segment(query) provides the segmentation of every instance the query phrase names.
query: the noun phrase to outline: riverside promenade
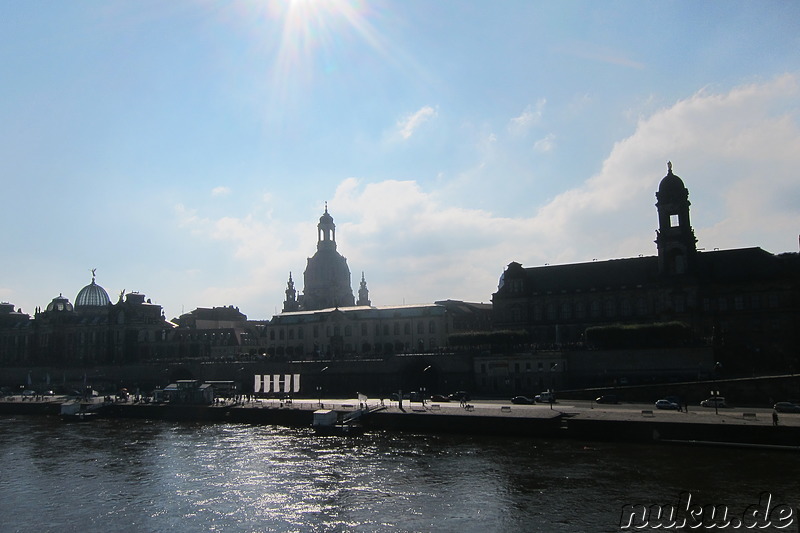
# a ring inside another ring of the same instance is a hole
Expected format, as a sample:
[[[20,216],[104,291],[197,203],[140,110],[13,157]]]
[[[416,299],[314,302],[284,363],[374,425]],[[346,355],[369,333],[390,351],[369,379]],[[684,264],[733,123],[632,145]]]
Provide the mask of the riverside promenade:
[[[89,402],[102,409],[103,415],[114,418],[165,419],[211,422],[232,422],[309,427],[316,409],[332,409],[344,415],[362,410],[362,422],[367,430],[401,431],[506,436],[659,443],[708,444],[783,448],[800,451],[800,414],[780,413],[778,427],[774,426],[770,409],[715,409],[691,406],[689,412],[665,411],[640,405],[599,406],[565,399],[553,404],[515,405],[505,402],[476,400],[464,405],[454,402],[401,402],[370,399],[363,405],[356,399],[296,399],[289,401],[270,399],[243,401],[220,401],[210,406],[148,403],[128,401],[104,402],[102,398],[92,398]],[[33,398],[16,395],[0,398],[0,415],[58,415],[66,397],[54,396]]]

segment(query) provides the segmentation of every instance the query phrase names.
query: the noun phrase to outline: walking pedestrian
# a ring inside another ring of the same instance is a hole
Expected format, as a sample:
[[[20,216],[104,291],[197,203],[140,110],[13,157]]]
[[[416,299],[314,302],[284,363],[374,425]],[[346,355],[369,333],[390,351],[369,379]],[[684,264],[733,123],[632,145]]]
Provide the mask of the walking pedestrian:
[[[773,410],[772,417],[773,422],[773,426],[777,427],[779,422],[779,416],[777,410]]]

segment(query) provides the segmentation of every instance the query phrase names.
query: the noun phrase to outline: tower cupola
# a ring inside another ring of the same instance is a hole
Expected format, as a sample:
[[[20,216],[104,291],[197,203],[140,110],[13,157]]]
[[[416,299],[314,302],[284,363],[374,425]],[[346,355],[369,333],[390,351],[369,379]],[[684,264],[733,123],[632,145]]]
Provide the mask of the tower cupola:
[[[688,274],[694,271],[696,260],[696,238],[690,223],[688,191],[680,177],[674,174],[672,170],[672,162],[667,162],[668,173],[661,181],[656,195],[659,226],[656,240],[659,263],[659,274],[666,276]]]

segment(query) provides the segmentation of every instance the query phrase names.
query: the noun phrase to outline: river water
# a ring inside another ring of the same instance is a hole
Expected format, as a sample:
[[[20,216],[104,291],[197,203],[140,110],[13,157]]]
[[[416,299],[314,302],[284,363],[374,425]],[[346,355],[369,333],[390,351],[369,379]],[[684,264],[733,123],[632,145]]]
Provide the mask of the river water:
[[[213,531],[279,532],[343,531],[375,532],[593,532],[620,531],[621,510],[626,503],[647,505],[677,502],[683,492],[702,504],[724,504],[735,513],[759,502],[761,492],[770,492],[774,501],[796,507],[800,504],[799,453],[698,447],[376,432],[358,438],[318,437],[306,429],[230,424],[198,424],[155,421],[105,420],[69,424],[52,417],[0,417],[0,531],[108,532]],[[800,531],[796,515],[790,531]]]

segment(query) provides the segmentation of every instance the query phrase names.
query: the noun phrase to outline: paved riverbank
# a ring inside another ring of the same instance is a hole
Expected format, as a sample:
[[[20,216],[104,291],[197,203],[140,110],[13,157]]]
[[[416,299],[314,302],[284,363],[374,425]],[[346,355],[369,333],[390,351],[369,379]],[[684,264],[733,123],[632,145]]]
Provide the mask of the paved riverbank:
[[[297,399],[290,402],[275,400],[260,400],[240,402],[223,401],[210,406],[136,403],[131,401],[105,403],[103,410],[106,416],[125,418],[219,421],[310,427],[315,409],[333,409],[344,415],[368,407],[372,412],[363,416],[364,425],[370,430],[440,432],[596,440],[604,440],[732,443],[765,446],[800,447],[800,414],[781,414],[778,427],[774,427],[770,411],[762,410],[738,411],[695,408],[688,413],[621,406],[588,408],[565,400],[553,405],[516,405],[475,401],[463,406],[455,402],[441,403],[395,402],[371,400],[361,406],[357,399]],[[26,414],[58,415],[65,397],[24,398],[16,396],[0,399],[0,414]],[[102,398],[93,398],[89,400],[96,405],[104,403]]]

